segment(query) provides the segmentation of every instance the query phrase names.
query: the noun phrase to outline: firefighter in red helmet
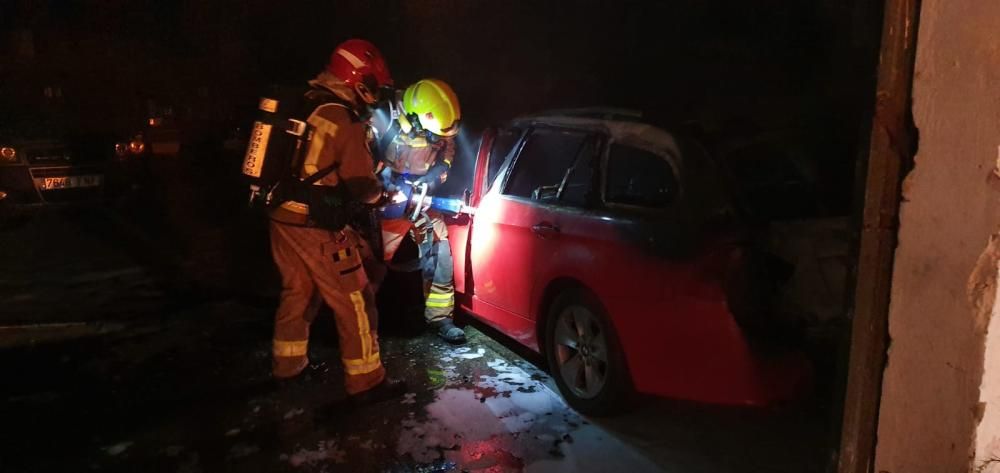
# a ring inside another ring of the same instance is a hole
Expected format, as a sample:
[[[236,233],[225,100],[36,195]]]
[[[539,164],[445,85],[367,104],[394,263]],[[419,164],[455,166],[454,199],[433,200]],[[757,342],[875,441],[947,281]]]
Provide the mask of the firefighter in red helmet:
[[[319,299],[331,307],[335,316],[347,393],[358,401],[376,401],[403,394],[405,387],[401,382],[387,380],[380,356],[374,293],[361,260],[370,258],[368,245],[351,225],[351,212],[367,204],[375,204],[383,195],[382,187],[372,170],[372,157],[367,143],[366,126],[367,108],[376,103],[381,88],[392,86],[392,80],[382,55],[375,46],[365,40],[353,39],[340,44],[334,51],[326,69],[310,82],[303,103],[306,140],[300,141],[302,152],[292,161],[296,175],[273,207],[270,227],[272,254],[281,274],[283,287],[275,321],[273,344],[273,376],[279,380],[298,376],[308,365],[307,349],[311,322]]]

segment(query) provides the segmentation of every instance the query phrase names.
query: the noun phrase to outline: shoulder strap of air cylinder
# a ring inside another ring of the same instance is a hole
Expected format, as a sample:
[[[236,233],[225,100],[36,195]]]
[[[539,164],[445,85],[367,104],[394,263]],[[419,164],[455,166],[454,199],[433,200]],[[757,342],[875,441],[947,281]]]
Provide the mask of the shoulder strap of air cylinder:
[[[389,146],[402,132],[400,126],[397,121],[393,120],[382,136],[379,137],[377,144],[378,158],[384,160],[386,159],[384,155],[385,151]]]
[[[321,169],[320,169],[315,173],[302,180],[301,183],[304,185],[311,185],[317,182],[321,179],[325,177],[339,168],[341,162],[336,162],[326,167]]]
[[[330,104],[339,106],[347,110],[353,122],[360,121],[360,117],[351,105],[335,94],[320,88],[312,87],[303,96],[304,101],[300,112],[297,117],[288,119],[288,124],[286,132],[297,137],[297,142],[292,163],[292,169],[298,169],[306,150],[313,137],[314,128],[308,123],[309,116],[319,107]],[[335,171],[339,166],[339,161],[319,170],[300,182],[310,186]]]

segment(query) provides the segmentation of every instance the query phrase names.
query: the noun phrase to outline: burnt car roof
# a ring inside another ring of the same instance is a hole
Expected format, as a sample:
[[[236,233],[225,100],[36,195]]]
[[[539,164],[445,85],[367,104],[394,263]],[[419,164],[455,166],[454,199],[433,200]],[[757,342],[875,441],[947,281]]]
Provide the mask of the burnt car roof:
[[[673,163],[681,169],[690,158],[692,144],[696,143],[694,136],[680,125],[665,125],[649,120],[643,112],[630,109],[606,107],[581,108],[550,110],[516,118],[507,123],[514,126],[546,125],[599,130],[609,134],[613,140],[631,144],[673,157],[680,162]]]

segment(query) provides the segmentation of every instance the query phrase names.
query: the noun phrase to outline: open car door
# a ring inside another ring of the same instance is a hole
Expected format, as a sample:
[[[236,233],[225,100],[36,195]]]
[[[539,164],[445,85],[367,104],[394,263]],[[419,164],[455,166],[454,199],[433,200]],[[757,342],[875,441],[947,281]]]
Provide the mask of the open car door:
[[[488,128],[483,132],[473,174],[473,186],[468,190],[466,206],[473,212],[469,213],[461,213],[453,217],[446,219],[454,264],[454,274],[457,302],[467,310],[471,308],[472,284],[472,277],[468,254],[471,240],[472,216],[479,202],[487,187],[485,183],[489,166],[490,151],[495,140],[496,128]]]

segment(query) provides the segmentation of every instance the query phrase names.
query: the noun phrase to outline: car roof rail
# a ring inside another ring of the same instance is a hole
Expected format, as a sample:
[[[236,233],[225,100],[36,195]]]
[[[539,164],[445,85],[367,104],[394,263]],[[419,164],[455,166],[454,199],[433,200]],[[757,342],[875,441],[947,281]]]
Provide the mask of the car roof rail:
[[[631,109],[610,107],[584,107],[582,108],[553,109],[534,114],[535,117],[567,117],[618,120],[629,121],[640,121],[643,117],[643,112]]]

